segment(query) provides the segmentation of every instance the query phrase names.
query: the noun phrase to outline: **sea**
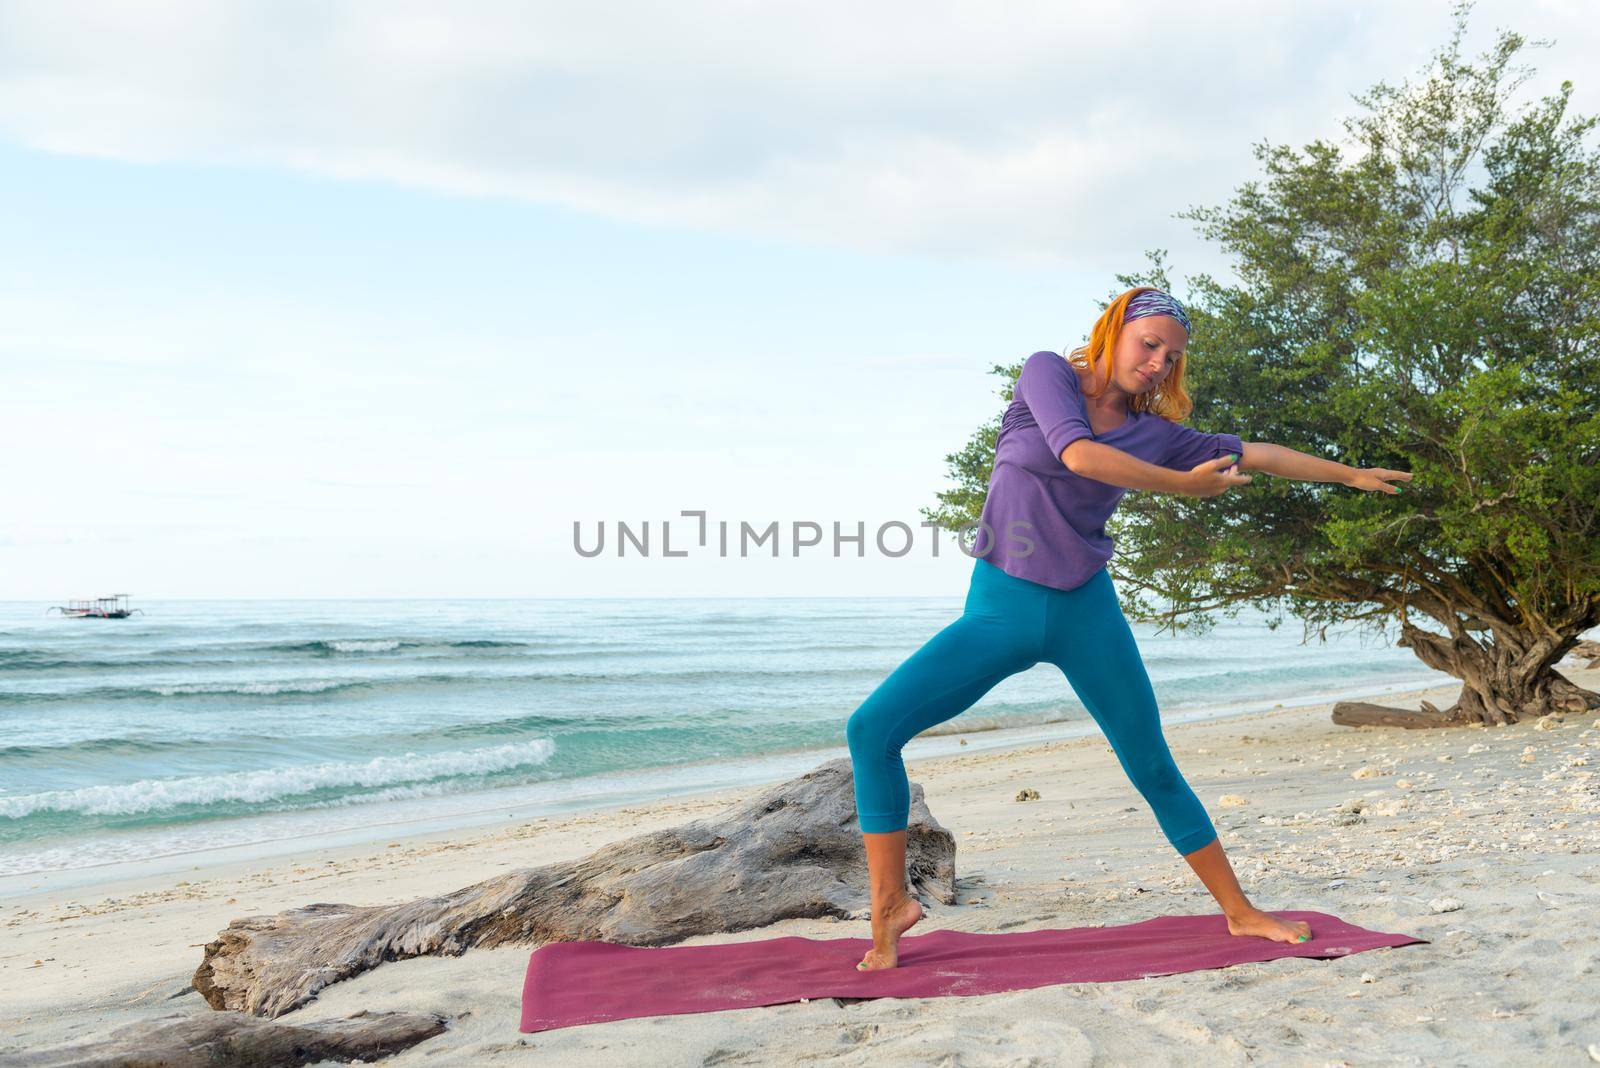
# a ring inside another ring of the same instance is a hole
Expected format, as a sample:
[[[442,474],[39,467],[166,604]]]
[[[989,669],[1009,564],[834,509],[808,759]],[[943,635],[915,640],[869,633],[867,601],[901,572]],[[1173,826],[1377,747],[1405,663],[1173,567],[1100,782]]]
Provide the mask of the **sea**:
[[[847,754],[844,721],[887,674],[962,611],[957,597],[441,600],[139,601],[144,613],[125,620],[65,619],[40,602],[0,602],[0,897],[319,847],[360,843],[778,780]],[[1132,625],[1166,723],[1449,683],[1384,634],[1353,630],[1306,643],[1293,618],[1274,630],[1252,609],[1198,636]],[[965,713],[913,739],[907,759],[1099,732],[1058,668],[1043,663],[1000,683]]]

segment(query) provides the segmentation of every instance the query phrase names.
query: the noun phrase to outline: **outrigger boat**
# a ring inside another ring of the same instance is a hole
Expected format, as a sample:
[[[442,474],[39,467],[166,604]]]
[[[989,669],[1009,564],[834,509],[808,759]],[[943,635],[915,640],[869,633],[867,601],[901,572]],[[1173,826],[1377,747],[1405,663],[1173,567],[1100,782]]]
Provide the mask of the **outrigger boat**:
[[[128,604],[129,594],[116,594],[111,596],[94,599],[72,600],[65,606],[52,606],[46,613],[53,611],[60,612],[63,616],[74,618],[120,619],[129,617],[134,614],[143,614],[142,609],[130,608]]]

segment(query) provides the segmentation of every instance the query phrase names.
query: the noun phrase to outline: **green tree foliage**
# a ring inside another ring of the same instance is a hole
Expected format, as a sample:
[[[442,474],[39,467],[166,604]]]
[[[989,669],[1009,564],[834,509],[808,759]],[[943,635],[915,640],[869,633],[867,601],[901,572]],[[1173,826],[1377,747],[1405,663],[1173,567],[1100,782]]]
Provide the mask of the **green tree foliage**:
[[[1211,498],[1129,491],[1107,529],[1118,542],[1111,573],[1129,593],[1129,616],[1204,630],[1210,609],[1288,611],[1321,637],[1336,623],[1400,624],[1400,644],[1464,684],[1445,721],[1494,723],[1600,705],[1600,697],[1566,680],[1553,666],[1600,617],[1600,352],[1600,158],[1586,140],[1597,119],[1566,115],[1572,83],[1512,115],[1506,101],[1532,71],[1510,63],[1527,42],[1508,30],[1473,64],[1459,58],[1469,3],[1460,3],[1451,42],[1433,56],[1421,85],[1378,86],[1356,99],[1369,113],[1344,121],[1351,145],[1253,146],[1266,177],[1240,186],[1226,206],[1181,212],[1234,259],[1237,284],[1197,275],[1185,300],[1193,321],[1185,379],[1195,403],[1191,424],[1359,466],[1410,470],[1414,478],[1397,496],[1258,474],[1251,484]],[[980,515],[999,416],[947,461],[957,483],[925,517],[953,530]],[[1146,274],[1119,276],[1120,289],[1147,283],[1171,291],[1158,252]],[[1021,362],[993,370],[1013,384]]]

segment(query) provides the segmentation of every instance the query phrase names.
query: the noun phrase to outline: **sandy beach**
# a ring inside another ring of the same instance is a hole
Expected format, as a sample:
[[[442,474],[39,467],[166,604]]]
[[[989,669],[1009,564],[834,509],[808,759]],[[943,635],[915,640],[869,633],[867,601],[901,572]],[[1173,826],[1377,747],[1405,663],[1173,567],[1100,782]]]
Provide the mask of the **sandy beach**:
[[[849,1064],[1589,1064],[1600,1060],[1600,939],[1600,726],[1594,714],[1500,728],[1424,730],[1337,728],[1324,704],[1167,727],[1172,752],[1211,814],[1251,900],[1260,908],[1322,910],[1364,927],[1427,938],[1430,942],[1329,960],[1287,959],[1127,982],[1071,984],[978,997],[807,1003],[597,1024],[527,1035],[518,1033],[520,987],[531,946],[394,962],[328,989],[284,1021],[338,1018],[363,1010],[430,1010],[452,1017],[448,1031],[391,1059],[388,1064],[753,1064],[826,1060]],[[437,833],[250,864],[200,866],[183,877],[135,880],[0,902],[0,1064],[9,1053],[102,1037],[120,1025],[176,1013],[212,1013],[189,983],[204,944],[233,919],[317,902],[390,903],[451,891],[506,870],[582,856],[607,842],[714,813],[745,791],[725,791],[447,834]],[[1123,924],[1165,914],[1215,913],[1213,900],[1166,842],[1099,735],[907,762],[935,817],[956,835],[957,905],[932,905],[915,933]],[[691,942],[780,936],[867,937],[866,920],[795,920]],[[1449,704],[1454,686],[1383,697],[1389,705]],[[1600,688],[1600,672],[1562,666],[1581,685]],[[1038,800],[1016,801],[1021,788],[1037,790]]]

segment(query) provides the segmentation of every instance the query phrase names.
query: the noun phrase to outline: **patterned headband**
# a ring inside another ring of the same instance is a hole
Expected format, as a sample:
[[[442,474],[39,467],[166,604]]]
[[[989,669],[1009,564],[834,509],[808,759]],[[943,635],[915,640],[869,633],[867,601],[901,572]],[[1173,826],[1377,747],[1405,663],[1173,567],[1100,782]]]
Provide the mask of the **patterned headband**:
[[[1162,291],[1152,289],[1148,289],[1139,293],[1127,303],[1123,319],[1124,323],[1143,317],[1155,315],[1164,315],[1173,317],[1181,323],[1187,332],[1191,329],[1190,319],[1181,304],[1174,298]]]

